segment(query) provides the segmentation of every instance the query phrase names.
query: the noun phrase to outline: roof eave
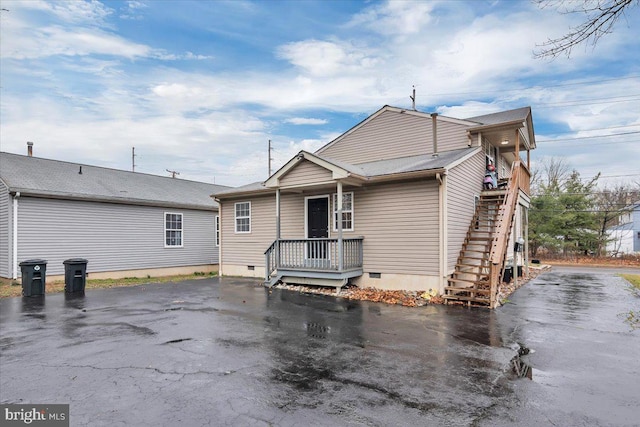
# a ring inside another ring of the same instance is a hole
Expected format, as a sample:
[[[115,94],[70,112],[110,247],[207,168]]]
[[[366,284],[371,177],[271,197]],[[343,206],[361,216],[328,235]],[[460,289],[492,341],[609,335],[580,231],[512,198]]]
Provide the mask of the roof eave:
[[[12,195],[19,193],[21,198],[22,196],[52,199],[97,202],[127,205],[147,206],[173,208],[191,209],[195,210],[216,211],[219,207],[214,205],[206,205],[179,203],[165,201],[110,197],[100,196],[100,197],[69,193],[59,193],[40,191],[35,191],[27,189],[11,187],[8,192]]]
[[[231,199],[240,197],[264,195],[272,193],[275,191],[273,188],[269,188],[265,187],[266,188],[231,192],[220,194],[215,194],[211,195],[216,201],[220,200]]]

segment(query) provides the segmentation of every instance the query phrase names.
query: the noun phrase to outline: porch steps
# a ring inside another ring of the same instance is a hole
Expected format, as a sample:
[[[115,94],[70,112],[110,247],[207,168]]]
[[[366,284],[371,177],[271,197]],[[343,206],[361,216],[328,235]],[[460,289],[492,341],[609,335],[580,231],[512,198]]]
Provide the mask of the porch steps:
[[[330,278],[319,278],[307,277],[291,276],[275,274],[268,282],[264,282],[266,287],[270,288],[279,283],[291,285],[319,286],[326,287],[334,287],[337,294],[341,288],[348,284],[350,278],[338,278],[334,279]]]
[[[490,265],[489,258],[492,244],[495,234],[500,208],[506,196],[506,191],[490,191],[482,194],[478,203],[459,256],[457,260],[454,273],[448,280],[448,284],[445,288],[444,301],[460,301],[470,304],[490,306],[491,302],[491,288],[489,280],[489,273]]]

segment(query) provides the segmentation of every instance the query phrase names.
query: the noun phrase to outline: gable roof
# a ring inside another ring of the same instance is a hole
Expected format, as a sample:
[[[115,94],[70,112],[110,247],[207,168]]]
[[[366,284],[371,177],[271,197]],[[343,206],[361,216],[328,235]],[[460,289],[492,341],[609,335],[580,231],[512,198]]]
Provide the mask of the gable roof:
[[[0,179],[8,188],[11,193],[19,192],[23,195],[28,195],[52,198],[96,201],[126,204],[187,208],[201,210],[215,210],[219,205],[209,196],[230,187],[199,182],[101,167],[0,152]]]
[[[489,125],[502,123],[506,123],[518,121],[525,121],[531,112],[531,107],[523,107],[517,109],[477,116],[465,119],[466,120],[475,122],[484,125]]]
[[[521,135],[525,138],[524,141],[527,149],[536,149],[535,134],[533,127],[533,122],[531,112],[531,107],[526,106],[521,108],[473,117],[464,120],[477,123],[477,125],[468,129],[473,132],[494,130],[507,127],[517,126]]]

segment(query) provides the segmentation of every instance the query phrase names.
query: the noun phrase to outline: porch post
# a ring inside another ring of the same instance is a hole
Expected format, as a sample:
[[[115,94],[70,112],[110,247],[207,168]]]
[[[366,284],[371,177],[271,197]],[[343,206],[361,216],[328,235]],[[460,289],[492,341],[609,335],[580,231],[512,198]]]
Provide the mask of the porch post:
[[[275,259],[275,263],[276,263],[275,267],[277,270],[280,266],[280,250],[281,228],[280,214],[281,208],[281,196],[280,189],[279,186],[276,190],[276,238]]]
[[[519,130],[516,129],[516,135],[515,154],[515,160],[519,161],[520,159],[520,153],[519,155],[520,149],[520,139]]]
[[[343,199],[343,191],[342,182],[338,180],[337,185],[337,218],[338,240],[338,268],[340,272],[342,271],[344,266],[343,257],[343,223],[342,219]]]
[[[529,235],[528,231],[529,231],[528,207],[524,207],[524,225],[523,223],[524,230],[524,266],[525,270],[524,274],[529,275],[529,240],[528,242]]]
[[[280,188],[276,188],[276,238],[278,241],[281,237],[280,212]]]

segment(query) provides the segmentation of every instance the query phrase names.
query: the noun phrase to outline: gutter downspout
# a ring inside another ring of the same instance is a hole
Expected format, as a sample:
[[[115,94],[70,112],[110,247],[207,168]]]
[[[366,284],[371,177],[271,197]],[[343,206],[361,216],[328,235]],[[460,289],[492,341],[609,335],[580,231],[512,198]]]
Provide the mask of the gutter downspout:
[[[448,232],[447,223],[448,219],[447,208],[447,182],[445,173],[441,174],[439,173],[435,175],[439,183],[439,248],[439,293],[444,295],[445,287],[447,284],[448,244]]]
[[[18,274],[18,211],[18,199],[20,196],[20,192],[16,192],[13,198],[13,218],[12,216],[13,225],[13,280],[17,280]]]
[[[220,199],[213,197],[213,200],[218,203],[218,222],[219,230],[218,253],[218,276],[221,277],[224,275],[223,270],[223,265],[222,258],[223,260],[222,252],[223,254],[222,233],[223,228],[222,223],[222,202]],[[215,234],[215,229],[214,232]]]
[[[337,218],[338,240],[338,266],[339,272],[342,272],[344,268],[343,255],[343,226],[342,221],[343,199],[343,186],[341,181],[337,181]]]

